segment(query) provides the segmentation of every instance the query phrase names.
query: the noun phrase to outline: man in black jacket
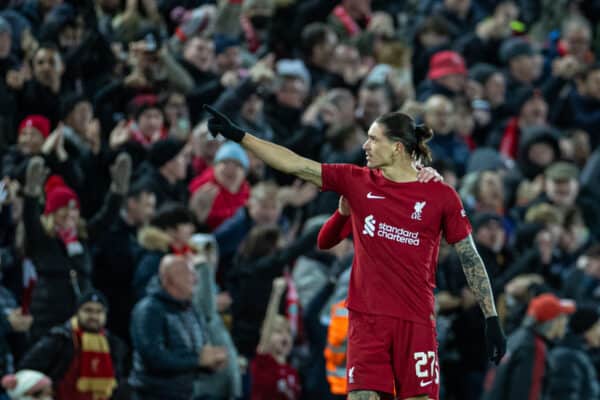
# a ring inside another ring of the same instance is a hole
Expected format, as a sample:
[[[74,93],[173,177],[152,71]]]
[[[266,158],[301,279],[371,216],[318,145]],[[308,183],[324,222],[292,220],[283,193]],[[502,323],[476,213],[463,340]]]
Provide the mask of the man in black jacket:
[[[42,372],[52,379],[57,398],[76,400],[98,396],[102,398],[118,399],[125,395],[124,388],[121,384],[126,376],[126,362],[128,350],[122,341],[104,329],[108,309],[105,297],[97,290],[89,290],[79,300],[76,315],[69,321],[52,329],[26,353],[20,365],[20,369],[30,369]]]
[[[532,299],[527,310],[527,315],[523,322],[522,326],[509,337],[506,354],[495,372],[495,379],[483,399],[490,400],[543,399],[548,390],[549,376],[548,343],[562,338],[565,334],[567,322],[567,316],[575,311],[575,302],[562,300],[552,294],[544,293]]]
[[[134,351],[133,358],[133,369],[128,382],[135,391],[134,400],[191,400],[193,396],[193,386],[200,373],[210,373],[225,367],[228,361],[226,349],[220,346],[212,346],[207,335],[206,328],[191,304],[198,279],[192,264],[184,256],[166,255],[161,261],[159,276],[153,279],[149,286],[147,295],[137,304],[133,311],[131,325],[131,333]]]
[[[554,400],[576,400],[580,399],[595,400],[600,399],[600,384],[598,383],[596,371],[593,363],[587,352],[600,346],[600,314],[597,308],[587,306],[579,307],[571,317],[569,323],[569,331],[566,336],[550,354],[552,369],[549,381],[549,399]]]
[[[97,244],[94,251],[94,261],[93,280],[94,286],[100,290],[106,295],[111,312],[107,320],[107,327],[120,338],[130,344],[129,325],[131,311],[135,303],[135,296],[131,289],[136,264],[143,250],[137,238],[140,228],[146,225],[154,214],[155,210],[156,197],[151,190],[151,183],[145,180],[138,180],[133,182],[123,204],[119,217],[107,228],[110,234],[105,236]]]

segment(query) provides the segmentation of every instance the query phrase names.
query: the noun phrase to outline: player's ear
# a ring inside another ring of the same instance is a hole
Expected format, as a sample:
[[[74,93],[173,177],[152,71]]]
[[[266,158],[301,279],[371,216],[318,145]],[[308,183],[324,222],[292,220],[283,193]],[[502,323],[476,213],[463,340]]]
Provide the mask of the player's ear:
[[[405,152],[405,148],[402,142],[398,141],[394,143],[394,152],[398,154],[399,155],[403,154]]]

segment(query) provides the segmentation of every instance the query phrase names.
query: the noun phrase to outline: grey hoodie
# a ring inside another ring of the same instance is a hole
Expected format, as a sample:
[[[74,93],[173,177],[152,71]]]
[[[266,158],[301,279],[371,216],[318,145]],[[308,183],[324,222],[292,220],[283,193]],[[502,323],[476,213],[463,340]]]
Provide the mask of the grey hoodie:
[[[204,325],[208,342],[215,346],[222,346],[227,348],[228,360],[226,367],[212,374],[201,374],[194,384],[194,396],[212,396],[219,399],[232,400],[241,396],[242,390],[241,374],[238,362],[238,354],[230,335],[221,317],[218,313],[215,300],[215,296],[217,292],[213,265],[204,263],[196,265],[199,280],[192,303],[194,308],[204,321]]]

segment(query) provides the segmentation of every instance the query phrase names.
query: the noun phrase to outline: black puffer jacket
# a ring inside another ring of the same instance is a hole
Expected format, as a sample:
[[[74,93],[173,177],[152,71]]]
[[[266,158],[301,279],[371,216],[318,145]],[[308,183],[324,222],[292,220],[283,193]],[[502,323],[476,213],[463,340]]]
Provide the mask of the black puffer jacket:
[[[549,400],[578,400],[582,399],[591,400],[596,400],[600,399],[600,386],[597,379],[596,371],[591,359],[586,352],[587,351],[585,343],[581,336],[569,333],[557,347],[552,350],[550,354],[552,369],[549,381]]]
[[[134,348],[133,361],[133,369],[129,379],[130,386],[141,394],[166,400],[191,400],[193,395],[193,385],[201,372],[209,372],[199,366],[199,355],[206,342],[206,334],[200,318],[189,302],[177,300],[166,292],[156,276],[149,285],[148,295],[139,302],[134,309],[131,324],[131,334]]]
[[[122,201],[122,197],[110,192],[104,206],[92,220],[87,225],[87,240],[80,239],[83,249],[82,253],[70,256],[63,242],[58,238],[49,236],[41,224],[41,205],[37,198],[25,196],[23,217],[26,235],[26,253],[36,267],[38,278],[37,286],[33,292],[31,311],[34,318],[34,323],[31,330],[31,340],[38,339],[54,326],[64,322],[72,316],[75,311],[78,290],[82,293],[91,287],[92,262],[89,247],[89,243],[94,241],[107,232],[106,227],[116,220]]]
[[[506,354],[497,368],[492,386],[484,396],[484,400],[543,400],[547,392],[548,384],[548,372],[550,368],[547,345],[546,341],[529,327],[522,327],[509,337]]]

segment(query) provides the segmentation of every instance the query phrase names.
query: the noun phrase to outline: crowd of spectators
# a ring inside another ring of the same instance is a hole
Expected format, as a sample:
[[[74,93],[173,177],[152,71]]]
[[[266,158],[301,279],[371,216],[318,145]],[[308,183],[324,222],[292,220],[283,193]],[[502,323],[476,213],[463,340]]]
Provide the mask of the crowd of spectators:
[[[318,231],[334,212],[352,212],[336,196],[272,170],[237,144],[209,134],[202,104],[211,104],[249,132],[321,162],[365,164],[363,146],[370,123],[386,112],[401,110],[434,130],[432,166],[459,192],[473,227],[473,238],[486,265],[504,329],[509,336],[507,356],[497,368],[486,362],[483,318],[451,246],[441,245],[436,300],[442,399],[600,399],[597,373],[600,369],[600,132],[600,1],[587,0],[5,0],[0,6],[0,267],[0,373],[3,377],[0,399],[146,399],[179,400],[342,399],[346,374],[342,351],[331,346],[335,336],[342,347],[345,331],[328,329],[344,318],[344,304],[353,253],[351,238],[318,249]]]

